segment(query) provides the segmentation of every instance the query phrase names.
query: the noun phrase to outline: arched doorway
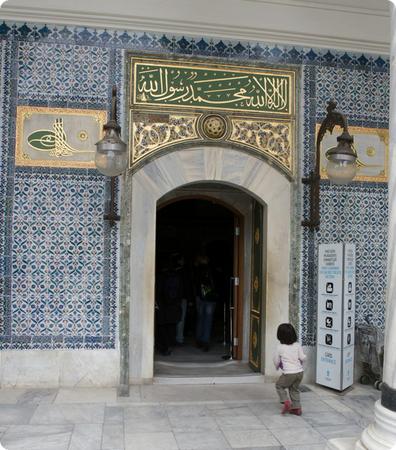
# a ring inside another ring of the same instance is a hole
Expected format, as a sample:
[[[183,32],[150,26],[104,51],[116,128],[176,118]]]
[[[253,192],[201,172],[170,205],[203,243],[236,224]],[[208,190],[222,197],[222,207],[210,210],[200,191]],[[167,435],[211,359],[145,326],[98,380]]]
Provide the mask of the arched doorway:
[[[261,218],[266,225],[267,235],[266,245],[264,249],[265,257],[266,286],[263,292],[265,311],[262,329],[262,357],[261,371],[267,375],[274,375],[276,371],[272,368],[271,355],[276,343],[276,329],[279,323],[289,320],[290,241],[291,219],[291,183],[283,174],[260,158],[237,150],[218,147],[204,147],[192,149],[183,149],[165,154],[148,163],[127,179],[125,197],[132,211],[123,223],[122,241],[123,253],[130,259],[122,261],[124,272],[124,288],[130,300],[129,311],[129,381],[134,384],[153,379],[155,287],[155,246],[157,203],[162,197],[180,187],[200,182],[217,183],[234,187],[243,191],[265,206]]]
[[[230,362],[243,360],[243,300],[249,296],[249,286],[244,289],[244,214],[250,217],[251,199],[247,194],[228,186],[199,183],[193,186],[181,188],[168,194],[158,202],[156,252],[156,339],[155,372],[156,376],[226,376],[230,374],[249,372],[247,364],[243,366]],[[173,315],[167,316],[165,307],[167,294],[163,289],[167,276],[176,281],[176,285],[180,286],[184,298],[180,301],[176,301],[177,307],[171,305],[169,312],[176,311],[180,319],[176,325],[160,325],[166,319],[171,319]],[[213,288],[209,302],[205,302],[206,308],[202,310],[201,293],[202,269],[208,276],[209,285]],[[169,330],[170,336],[160,334],[162,330]],[[176,264],[176,270],[171,270],[172,262]],[[162,313],[160,307],[163,303]]]

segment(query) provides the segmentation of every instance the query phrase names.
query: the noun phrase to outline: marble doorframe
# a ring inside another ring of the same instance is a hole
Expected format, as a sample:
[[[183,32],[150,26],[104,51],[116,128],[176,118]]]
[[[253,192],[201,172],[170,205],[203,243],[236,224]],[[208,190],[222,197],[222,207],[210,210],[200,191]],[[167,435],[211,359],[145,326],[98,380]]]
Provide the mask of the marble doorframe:
[[[289,321],[290,271],[292,232],[293,223],[292,216],[293,184],[277,169],[258,157],[236,149],[210,146],[182,149],[164,154],[151,161],[134,173],[128,174],[124,181],[123,212],[123,221],[121,225],[121,296],[124,300],[121,305],[120,337],[121,349],[121,390],[128,384],[151,382],[153,378],[154,362],[154,295],[156,223],[157,201],[166,194],[182,186],[200,182],[215,182],[233,186],[242,190],[265,205],[267,220],[267,245],[265,258],[267,262],[266,289],[266,299],[263,373],[272,376],[276,374],[272,361],[273,350],[277,343],[276,330],[279,323]],[[123,342],[129,349],[126,353],[122,351]]]

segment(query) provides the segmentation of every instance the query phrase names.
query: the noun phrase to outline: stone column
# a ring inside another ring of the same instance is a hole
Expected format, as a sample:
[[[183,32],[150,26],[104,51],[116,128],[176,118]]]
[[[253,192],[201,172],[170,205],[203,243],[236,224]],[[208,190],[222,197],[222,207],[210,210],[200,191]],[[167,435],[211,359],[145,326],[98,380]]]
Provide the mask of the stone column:
[[[385,342],[383,382],[381,399],[375,405],[375,422],[365,429],[356,447],[358,449],[377,450],[390,449],[396,445],[396,354],[395,350],[396,338],[396,8],[393,2],[390,6],[391,10],[391,78],[390,119],[389,123],[390,133],[390,150],[389,165],[390,169],[389,182],[389,216],[387,288]]]
[[[118,391],[118,396],[129,396],[130,372],[129,368],[130,358],[129,338],[130,304],[130,266],[131,244],[131,226],[132,204],[131,200],[132,196],[132,174],[127,170],[123,177],[123,181],[121,187],[121,211],[120,234],[120,271],[119,324],[120,369],[120,381]]]

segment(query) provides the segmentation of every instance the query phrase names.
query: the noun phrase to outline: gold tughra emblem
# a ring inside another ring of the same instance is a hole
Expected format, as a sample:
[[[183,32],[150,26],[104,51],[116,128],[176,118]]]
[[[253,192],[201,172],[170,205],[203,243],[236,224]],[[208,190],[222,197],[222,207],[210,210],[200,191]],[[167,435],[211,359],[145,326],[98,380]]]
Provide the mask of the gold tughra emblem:
[[[27,139],[29,145],[36,150],[44,152],[49,152],[49,156],[60,157],[69,156],[75,153],[94,153],[94,150],[79,150],[72,147],[67,143],[67,137],[64,128],[63,118],[56,118],[52,126],[54,130],[39,130],[35,131],[28,136]],[[79,135],[80,140],[86,140],[88,136],[87,132],[81,131]]]

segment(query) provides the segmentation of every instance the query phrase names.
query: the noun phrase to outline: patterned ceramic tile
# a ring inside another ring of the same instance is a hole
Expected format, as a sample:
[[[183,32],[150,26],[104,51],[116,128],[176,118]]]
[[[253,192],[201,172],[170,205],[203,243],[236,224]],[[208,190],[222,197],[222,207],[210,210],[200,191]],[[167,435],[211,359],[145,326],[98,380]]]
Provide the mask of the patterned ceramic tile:
[[[8,157],[9,135],[9,120],[10,98],[9,94],[11,82],[11,64],[12,46],[10,42],[4,41],[0,41],[0,335],[4,334],[5,329],[7,305],[9,302],[9,278],[8,278],[10,262],[10,257],[7,243],[9,239],[9,218],[11,205],[7,196]]]
[[[325,184],[321,190],[321,214],[322,220],[320,230],[315,239],[314,251],[312,252],[314,264],[310,267],[310,257],[305,257],[305,277],[307,281],[311,277],[316,280],[316,269],[318,243],[341,242],[352,242],[356,244],[356,258],[357,262],[356,275],[356,324],[370,324],[380,328],[384,328],[384,315],[386,276],[387,250],[386,246],[388,218],[387,191],[385,184],[373,187],[360,184],[353,187],[336,187]],[[303,297],[302,309],[303,314],[301,323],[305,342],[311,344],[315,341],[315,306]],[[311,302],[315,302],[315,297],[309,297]]]
[[[356,321],[357,325],[367,323],[384,328],[386,273],[387,225],[387,189],[385,184],[377,184],[357,183],[341,188],[322,182],[321,195],[321,222],[319,234],[303,229],[301,264],[301,309],[300,326],[302,342],[306,345],[314,345],[316,338],[317,251],[319,243],[336,242],[357,242],[357,314]],[[315,124],[323,119],[326,109],[326,102],[331,98],[338,100],[338,109],[347,115],[350,125],[376,123],[380,126],[386,126],[388,122],[389,88],[389,77],[387,73],[371,72],[364,69],[342,69],[319,66],[305,66],[304,71],[304,114],[303,131],[304,139],[303,172],[306,176],[312,168],[315,148]],[[304,187],[303,204],[303,214],[307,218],[309,210],[309,191]]]
[[[319,119],[323,119],[326,113],[327,101],[332,98],[337,101],[339,110],[346,114],[350,122],[355,121],[369,121],[387,124],[389,115],[389,98],[390,82],[388,73],[370,71],[358,69],[335,68],[323,66],[319,66],[316,71],[317,110]]]
[[[264,61],[268,64],[280,63],[295,64],[315,64],[333,66],[344,66],[349,68],[358,67],[371,69],[385,72],[389,71],[389,58],[381,56],[365,55],[352,52],[347,53],[323,49],[298,47],[290,45],[270,45],[254,42],[219,39],[197,36],[189,36],[161,35],[153,33],[126,31],[112,31],[66,26],[60,27],[54,26],[27,24],[10,24],[3,22],[0,26],[0,36],[21,41],[87,45],[96,47],[119,48],[131,50],[147,50],[159,53],[178,53],[182,55],[195,55],[231,58],[238,60],[248,59]]]
[[[14,185],[13,237],[12,252],[12,302],[10,312],[11,319],[9,333],[12,340],[19,337],[27,339],[33,336],[68,337],[84,338],[82,342],[94,337],[107,338],[104,346],[112,346],[114,339],[114,326],[111,330],[108,325],[110,315],[115,315],[115,296],[102,295],[110,254],[104,251],[105,224],[103,220],[105,188],[103,177],[95,175],[78,175],[17,173]]]
[[[102,219],[106,183],[103,178],[85,170],[18,169],[15,175],[13,155],[15,143],[15,120],[3,120],[1,129],[3,160],[7,170],[0,172],[6,181],[0,180],[0,189],[7,201],[0,203],[8,208],[7,223],[1,220],[0,227],[5,226],[0,235],[4,242],[1,257],[0,295],[1,299],[0,348],[115,348],[117,281],[117,227],[111,229]],[[122,91],[123,51],[109,48],[77,45],[63,41],[52,44],[28,40],[25,27],[16,40],[15,26],[9,40],[1,40],[2,84],[11,78],[11,84],[6,87],[6,95],[2,95],[4,119],[15,117],[17,103],[60,106],[99,108],[108,107],[112,84],[117,83],[119,90],[119,101],[124,102]],[[11,48],[10,66],[2,63],[7,60],[5,48]],[[83,196],[93,188],[97,189],[95,195],[87,198]],[[22,179],[28,193],[17,190]],[[88,208],[94,208],[96,216],[85,214]],[[32,191],[38,180],[42,182],[39,190]],[[76,189],[84,189],[84,195],[78,198]],[[60,232],[63,236],[64,243],[58,242]],[[53,212],[54,205],[58,205],[61,210]],[[39,60],[47,62],[44,69]],[[22,198],[23,210],[17,200]]]
[[[226,58],[231,62],[251,61],[263,65],[279,64],[296,65],[303,70],[303,106],[301,115],[303,146],[300,157],[301,171],[306,175],[312,167],[314,148],[314,126],[323,117],[326,103],[331,96],[338,100],[340,109],[347,114],[352,124],[386,126],[389,89],[389,61],[387,57],[329,50],[202,37],[164,35],[129,31],[110,31],[76,27],[4,23],[0,25],[0,210],[0,348],[108,348],[114,346],[116,325],[117,267],[118,229],[109,229],[102,219],[106,183],[92,172],[74,170],[20,169],[15,173],[13,158],[15,139],[15,114],[17,104],[44,105],[94,109],[109,105],[112,84],[117,83],[120,106],[120,122],[126,137],[124,58],[125,50],[194,56]],[[360,183],[344,188],[335,188],[325,183],[322,188],[321,230],[317,237],[307,229],[302,233],[300,306],[301,336],[304,344],[313,345],[315,341],[316,267],[317,243],[335,240],[355,240],[358,245],[357,305],[358,324],[369,321],[383,327],[386,247],[386,187]],[[305,216],[308,208],[308,191],[303,188],[302,208]]]
[[[36,42],[20,42],[18,52],[18,95],[20,99],[45,99],[49,101],[65,99],[69,101],[78,101],[82,103],[91,102],[103,102],[107,101],[109,79],[110,61],[109,48],[66,44],[51,44]]]

